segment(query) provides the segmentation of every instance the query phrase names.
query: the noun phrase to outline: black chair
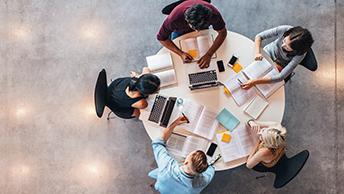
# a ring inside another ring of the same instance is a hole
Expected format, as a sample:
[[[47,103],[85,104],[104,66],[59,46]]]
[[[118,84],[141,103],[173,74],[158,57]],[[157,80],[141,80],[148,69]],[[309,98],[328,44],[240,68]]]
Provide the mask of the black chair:
[[[253,168],[255,171],[262,172],[271,172],[275,174],[275,178],[274,185],[275,188],[280,188],[284,186],[290,182],[301,170],[305,164],[309,156],[309,150],[305,150],[301,152],[290,158],[289,158],[284,154],[277,163],[276,165],[270,168],[265,167],[261,164],[259,164]]]
[[[103,114],[106,104],[107,87],[107,78],[105,69],[102,69],[99,73],[96,84],[95,89],[94,96],[96,113],[99,118],[101,118]]]
[[[175,7],[179,5],[180,4],[186,0],[180,0],[178,1],[177,1],[166,6],[162,9],[162,14],[167,15],[169,15]],[[203,0],[209,3],[211,3],[211,0]]]
[[[107,95],[107,89],[108,87],[107,82],[107,78],[105,69],[102,69],[99,73],[96,84],[95,89],[94,96],[96,113],[99,118],[101,118],[103,114],[104,110],[107,105],[107,99],[106,101]],[[111,111],[108,113],[107,120],[114,118],[115,117],[110,117],[111,113],[114,113]]]
[[[305,57],[300,63],[300,65],[301,65],[307,69],[311,71],[316,71],[318,67],[318,64],[314,53],[312,49],[310,49],[307,53]],[[286,84],[295,74],[293,71],[289,76],[286,77],[284,81],[285,81]]]

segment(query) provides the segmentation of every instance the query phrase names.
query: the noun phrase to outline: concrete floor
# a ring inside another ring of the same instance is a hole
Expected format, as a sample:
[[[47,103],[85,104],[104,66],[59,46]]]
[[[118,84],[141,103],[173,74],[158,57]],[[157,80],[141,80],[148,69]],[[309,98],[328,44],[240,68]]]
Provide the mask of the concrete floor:
[[[96,118],[93,108],[93,91],[98,71],[105,66],[110,78],[127,75],[129,70],[140,70],[145,64],[145,56],[153,54],[161,47],[154,37],[164,18],[159,11],[171,1],[151,0],[140,1],[98,0],[46,0],[0,0],[0,128],[0,193],[10,194],[15,193],[41,194],[54,193],[111,193],[120,194],[143,193],[154,193],[148,185],[154,181],[147,177],[147,173],[155,166],[150,145],[150,140],[140,121],[115,119],[107,122],[105,118],[101,119]],[[312,73],[300,67],[296,71],[296,75],[286,87],[286,107],[283,123],[289,130],[288,154],[292,155],[307,148],[311,154],[309,161],[299,175],[290,184],[279,190],[272,189],[273,176],[268,174],[266,178],[255,179],[259,174],[244,167],[217,173],[213,181],[203,193],[344,193],[344,167],[344,130],[344,0],[290,0],[286,1],[254,0],[227,1],[213,0],[222,13],[230,29],[252,38],[262,30],[282,24],[300,25],[309,28],[315,39],[314,49],[320,66],[318,72]]]

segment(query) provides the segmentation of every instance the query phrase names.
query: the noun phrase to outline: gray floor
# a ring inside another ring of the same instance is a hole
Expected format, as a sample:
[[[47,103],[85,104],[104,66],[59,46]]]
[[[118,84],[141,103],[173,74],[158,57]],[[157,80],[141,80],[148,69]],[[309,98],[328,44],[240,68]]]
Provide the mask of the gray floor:
[[[47,1],[39,0],[0,0],[0,88],[0,170],[0,193],[93,193],[97,194],[104,193],[128,194],[133,193],[154,193],[148,185],[154,181],[145,176],[155,166],[149,140],[141,122],[133,120],[127,121],[116,119],[107,122],[105,118],[97,120],[93,111],[93,90],[98,71],[103,67],[107,69],[109,77],[126,76],[129,70],[139,70],[145,65],[145,56],[153,54],[161,47],[154,37],[164,17],[159,11],[170,1],[152,0],[139,1],[99,0],[51,0]],[[314,47],[320,66],[318,72],[312,73],[300,67],[292,81],[286,87],[286,107],[283,123],[289,130],[288,154],[292,155],[307,148],[311,154],[310,159],[298,177],[285,187],[279,190],[272,189],[273,176],[269,175],[265,178],[255,179],[259,174],[242,167],[217,173],[213,181],[203,193],[343,193],[344,150],[344,77],[344,0],[287,0],[247,0],[227,1],[213,0],[222,13],[230,29],[252,38],[261,30],[282,24],[301,25],[310,29],[316,41]]]

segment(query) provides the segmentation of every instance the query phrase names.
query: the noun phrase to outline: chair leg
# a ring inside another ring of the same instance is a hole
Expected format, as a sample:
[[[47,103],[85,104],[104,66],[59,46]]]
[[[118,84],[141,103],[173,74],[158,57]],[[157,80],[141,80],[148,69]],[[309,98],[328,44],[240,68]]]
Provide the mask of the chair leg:
[[[117,117],[110,117],[110,115],[114,112],[110,111],[108,114],[107,119],[108,120],[115,118]]]

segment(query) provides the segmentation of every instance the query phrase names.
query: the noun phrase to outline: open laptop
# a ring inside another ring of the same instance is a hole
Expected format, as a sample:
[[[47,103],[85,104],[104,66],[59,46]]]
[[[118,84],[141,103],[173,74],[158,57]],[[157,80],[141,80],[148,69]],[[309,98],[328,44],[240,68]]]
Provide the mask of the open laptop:
[[[219,85],[218,78],[217,74],[216,69],[213,64],[209,65],[211,66],[205,69],[200,69],[197,63],[193,63],[191,64],[187,64],[188,66],[187,70],[189,83],[189,87],[191,90],[200,89],[204,88],[215,87]]]
[[[160,95],[156,95],[154,101],[148,120],[155,123],[160,125],[162,127],[167,127],[169,123],[172,113],[174,109],[177,98],[175,97],[167,97]]]

